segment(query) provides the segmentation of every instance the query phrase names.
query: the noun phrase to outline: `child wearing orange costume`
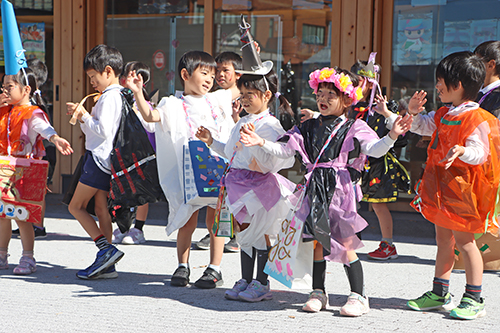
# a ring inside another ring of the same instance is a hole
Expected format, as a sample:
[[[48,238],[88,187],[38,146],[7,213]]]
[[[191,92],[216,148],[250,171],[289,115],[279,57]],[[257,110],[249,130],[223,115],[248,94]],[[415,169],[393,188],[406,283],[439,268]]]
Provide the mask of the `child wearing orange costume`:
[[[415,94],[409,104],[409,113],[415,116],[411,131],[423,135],[432,135],[425,171],[421,181],[416,188],[417,196],[411,205],[427,219],[435,224],[437,249],[433,289],[416,299],[406,302],[409,308],[419,311],[438,309],[452,310],[449,316],[460,319],[474,319],[485,315],[484,300],[481,296],[483,265],[481,254],[475,243],[474,233],[499,232],[495,212],[500,173],[500,146],[499,121],[488,112],[482,109],[474,101],[485,77],[485,67],[480,58],[470,52],[458,52],[445,57],[439,64],[436,70],[436,88],[442,102],[453,104],[426,115],[420,115],[426,100],[426,93],[422,91]],[[449,281],[454,263],[454,250],[455,244],[463,255],[466,273],[466,283],[465,292],[458,307],[454,308],[449,291]]]

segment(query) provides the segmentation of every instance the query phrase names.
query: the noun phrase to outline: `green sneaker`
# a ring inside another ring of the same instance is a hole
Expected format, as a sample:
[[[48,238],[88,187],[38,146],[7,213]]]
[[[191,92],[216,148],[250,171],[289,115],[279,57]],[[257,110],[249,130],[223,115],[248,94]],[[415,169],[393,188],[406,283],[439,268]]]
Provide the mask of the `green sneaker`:
[[[449,311],[455,307],[452,301],[450,292],[443,297],[438,296],[431,291],[425,293],[420,297],[416,299],[407,301],[407,306],[411,309],[418,311],[439,310],[437,309]]]
[[[456,308],[451,311],[450,316],[454,318],[461,319],[470,320],[481,317],[485,316],[486,314],[484,299],[481,298],[481,302],[478,302],[471,298],[467,297],[463,297],[460,303]]]

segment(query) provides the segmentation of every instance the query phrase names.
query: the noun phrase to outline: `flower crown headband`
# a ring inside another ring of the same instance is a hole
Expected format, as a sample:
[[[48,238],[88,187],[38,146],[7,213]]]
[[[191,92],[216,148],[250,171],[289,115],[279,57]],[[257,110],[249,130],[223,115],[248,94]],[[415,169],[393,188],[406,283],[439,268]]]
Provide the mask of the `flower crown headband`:
[[[343,73],[339,73],[333,68],[326,68],[316,70],[309,75],[309,84],[316,94],[320,83],[324,82],[328,82],[332,83],[342,92],[346,95],[353,100],[353,105],[360,101],[363,98],[362,89],[361,87],[354,87],[352,82],[349,76]]]

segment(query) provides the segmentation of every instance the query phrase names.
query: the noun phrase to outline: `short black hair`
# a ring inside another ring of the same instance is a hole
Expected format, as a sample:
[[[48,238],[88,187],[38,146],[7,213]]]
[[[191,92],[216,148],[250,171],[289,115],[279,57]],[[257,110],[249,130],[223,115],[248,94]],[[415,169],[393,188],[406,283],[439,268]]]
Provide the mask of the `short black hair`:
[[[492,60],[495,60],[496,64],[495,71],[496,75],[500,75],[500,41],[488,41],[482,43],[475,48],[474,53],[481,57],[483,61],[487,63]]]
[[[480,57],[469,51],[463,51],[450,54],[440,61],[436,69],[436,79],[443,79],[445,84],[448,89],[458,87],[459,83],[461,82],[464,92],[462,98],[468,100],[475,100],[480,89],[484,82],[486,74],[485,66]]]
[[[184,81],[181,74],[182,69],[186,69],[189,75],[191,76],[197,68],[201,67],[204,68],[209,68],[215,72],[217,67],[215,60],[211,55],[203,51],[188,51],[183,55],[179,61],[178,66],[178,74],[182,84],[184,87]]]
[[[36,78],[36,82],[37,88],[39,88],[46,82],[48,75],[48,71],[47,67],[44,62],[37,58],[31,58],[27,60],[27,65],[33,72]]]
[[[122,55],[119,50],[113,47],[102,44],[96,46],[91,50],[87,53],[84,59],[84,70],[87,71],[93,69],[102,74],[105,70],[106,66],[110,66],[113,70],[116,77],[119,77],[122,71],[123,65],[123,59]]]
[[[230,51],[226,51],[221,53],[215,58],[215,60],[217,64],[230,63],[232,64],[234,69],[237,70],[241,70],[243,69],[242,58],[240,55],[234,52]]]

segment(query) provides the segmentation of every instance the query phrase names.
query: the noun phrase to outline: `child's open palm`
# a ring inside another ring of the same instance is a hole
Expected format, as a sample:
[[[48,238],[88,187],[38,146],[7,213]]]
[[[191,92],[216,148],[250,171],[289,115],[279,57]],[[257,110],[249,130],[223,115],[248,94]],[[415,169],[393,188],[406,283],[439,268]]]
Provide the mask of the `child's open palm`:
[[[440,161],[439,162],[440,165],[444,165],[444,168],[447,169],[452,165],[455,159],[463,155],[465,151],[464,147],[463,147],[459,145],[454,145],[448,152],[445,158]]]
[[[396,140],[399,136],[400,135],[405,134],[411,127],[412,121],[413,123],[413,117],[409,114],[404,115],[406,116],[398,116],[392,127],[391,131],[389,133],[390,137],[394,140]]]
[[[422,90],[414,93],[408,104],[408,110],[411,114],[415,115],[425,110],[424,106],[423,106],[427,101],[426,96],[427,94],[428,93]]]
[[[144,82],[141,74],[137,74],[135,70],[134,71],[130,71],[127,76],[125,82],[125,87],[129,88],[134,94],[139,93],[142,91],[143,83]]]

